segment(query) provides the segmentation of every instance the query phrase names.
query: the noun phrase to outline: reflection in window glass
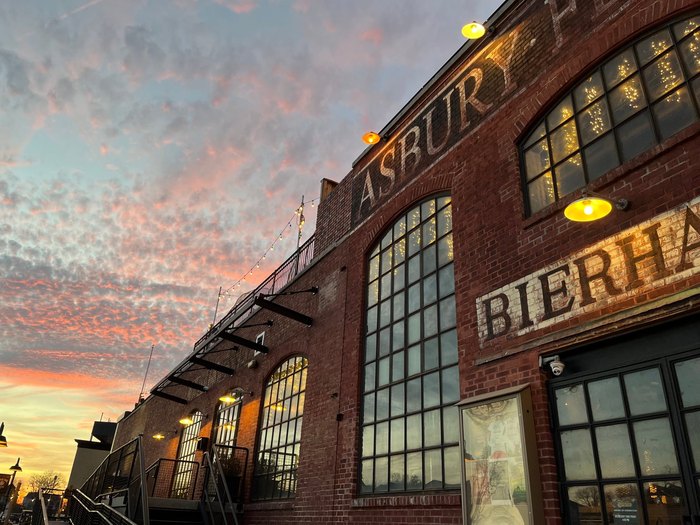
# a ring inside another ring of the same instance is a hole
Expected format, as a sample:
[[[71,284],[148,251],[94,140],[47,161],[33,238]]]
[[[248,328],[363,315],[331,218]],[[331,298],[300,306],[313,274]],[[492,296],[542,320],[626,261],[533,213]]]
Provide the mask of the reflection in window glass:
[[[448,196],[426,199],[397,220],[389,229],[393,236],[382,248],[382,253],[393,253],[391,259],[381,263],[379,271],[374,271],[371,257],[368,261],[368,291],[373,294],[375,283],[381,283],[382,296],[378,323],[374,321],[376,307],[368,300],[365,342],[371,346],[378,339],[378,350],[368,345],[365,350],[365,377],[373,378],[365,383],[366,391],[375,403],[366,405],[362,418],[362,493],[393,492],[458,488],[453,466],[448,466],[443,459],[455,455],[458,437],[454,424],[447,421],[450,406],[459,399],[454,288],[452,226],[452,208]],[[383,286],[384,275],[392,276],[391,285]],[[407,271],[396,273],[397,269],[407,267]],[[371,445],[363,443],[368,439],[374,440]]]
[[[600,494],[598,486],[576,486],[568,489],[568,498],[569,502],[568,513],[571,518],[571,522],[576,524],[599,525],[603,525]]]
[[[675,23],[639,40],[594,70],[573,88],[572,92],[554,106],[522,141],[522,175],[527,208],[530,214],[540,211],[559,199],[585,186],[613,169],[698,121],[698,106],[700,99],[700,32],[696,16]]]
[[[612,484],[604,486],[604,491],[609,523],[644,523],[641,499],[636,484]]]
[[[297,356],[289,359],[280,365],[270,377],[266,386],[258,442],[258,449],[253,477],[253,498],[257,500],[276,499],[285,499],[294,497],[296,490],[301,434],[301,428],[304,404],[307,368],[308,364],[306,357]],[[373,413],[374,396],[365,396],[365,411]],[[363,464],[363,482],[365,469],[372,467]]]
[[[658,368],[653,368],[624,375],[624,382],[630,408],[630,412],[633,416],[664,411],[666,410],[666,401],[659,370]]]
[[[647,508],[649,515],[649,520],[651,524],[662,523],[683,523],[683,514],[687,514],[684,498],[684,492],[681,481],[661,480],[643,484],[644,497],[647,504]]]
[[[567,431],[561,433],[561,443],[566,475],[566,480],[587,480],[596,478],[595,465],[593,458],[593,452],[590,431],[587,429]]]
[[[582,383],[563,388],[560,388],[555,391],[555,395],[557,404],[557,412],[559,416],[559,424],[563,426],[575,424],[584,423],[588,421],[586,410],[583,387]]]

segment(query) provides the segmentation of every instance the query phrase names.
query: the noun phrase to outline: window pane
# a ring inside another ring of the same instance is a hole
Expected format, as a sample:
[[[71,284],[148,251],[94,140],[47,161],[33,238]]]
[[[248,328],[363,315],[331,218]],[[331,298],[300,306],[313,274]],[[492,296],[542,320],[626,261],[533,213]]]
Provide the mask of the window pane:
[[[449,262],[453,261],[454,257],[453,246],[453,242],[452,233],[442,238],[438,243],[438,265],[443,266]]]
[[[700,473],[700,412],[694,412],[686,413],[684,416],[687,434],[689,437],[693,459],[694,469],[696,473]]]
[[[440,409],[427,412],[424,415],[424,446],[429,447],[438,445],[442,442],[441,433],[441,412]]]
[[[570,504],[569,509],[572,516],[578,516],[578,521],[572,521],[578,525],[603,525],[602,513],[599,490],[597,486],[577,486],[568,488],[568,497]]]
[[[454,270],[453,265],[448,265],[450,266],[446,266],[439,271],[439,297],[442,298],[453,293],[454,291]]]
[[[682,43],[680,45],[680,53],[687,70],[691,77],[700,71],[700,30],[691,37]]]
[[[576,107],[579,111],[587,106],[599,98],[604,94],[604,90],[600,73],[596,71],[593,75],[580,84],[574,91],[574,98]]]
[[[422,229],[423,229],[422,238],[423,246],[427,246],[435,242],[437,235],[437,229],[436,218],[432,217],[430,220],[423,224]]]
[[[616,425],[599,427],[595,429],[602,478],[609,478],[634,477],[635,471],[631,447],[628,430],[626,424]]]
[[[549,150],[546,139],[543,139],[525,152],[525,163],[527,180],[530,180],[537,175],[550,168]]]
[[[446,206],[438,215],[438,235],[443,236],[447,233],[452,232],[452,210],[451,206]]]
[[[400,380],[404,378],[404,357],[405,355],[403,351],[397,353],[392,356],[392,381]]]
[[[603,421],[611,419],[625,417],[624,407],[620,385],[617,377],[613,377],[588,383],[588,391],[590,400],[592,417],[594,421]]]
[[[411,376],[421,372],[421,356],[420,345],[416,345],[408,349],[408,375]]]
[[[442,371],[442,384],[443,404],[451,403],[459,400],[459,376],[458,367],[451,367]]]
[[[390,491],[403,491],[405,488],[405,475],[404,464],[405,460],[403,455],[395,455],[390,458]]]
[[[368,426],[364,427],[363,431],[362,446],[362,456],[365,457],[370,456],[374,454],[374,428],[373,424]]]
[[[365,396],[364,400],[363,417],[363,422],[371,422],[375,419],[374,415],[375,409],[375,394],[373,393]]]
[[[424,370],[431,370],[438,367],[440,363],[439,362],[438,337],[426,341],[424,344],[424,350],[423,354],[424,360]]]
[[[393,416],[402,415],[404,412],[405,401],[404,397],[404,383],[396,385],[391,388],[391,415]]]
[[[388,432],[388,422],[384,422],[376,425],[375,430],[375,454],[384,454],[388,452],[389,437]]]
[[[370,361],[376,359],[376,334],[372,334],[366,338],[366,361]]]
[[[392,258],[393,250],[389,248],[381,254],[381,273],[383,274],[387,272],[392,268],[393,262],[393,256]]]
[[[646,102],[639,77],[639,75],[636,75],[612,91],[609,96],[610,108],[615,124],[618,124],[642,109],[646,106]]]
[[[436,274],[432,274],[423,280],[423,298],[424,304],[431,304],[437,300],[437,278]]]
[[[562,426],[584,423],[588,421],[588,417],[586,411],[585,399],[582,384],[577,384],[572,386],[557,389],[555,393],[559,423]]]
[[[390,323],[391,319],[391,300],[388,299],[380,304],[380,327],[386,326]]]
[[[611,128],[611,124],[608,112],[608,106],[606,100],[600,100],[583,111],[579,116],[579,128],[583,144],[587,144],[607,131]]]
[[[440,374],[437,372],[424,376],[423,385],[423,404],[424,408],[428,408],[436,406],[440,404]]]
[[[362,467],[361,484],[360,491],[363,493],[368,493],[372,492],[373,488],[373,460],[367,460],[362,462]]]
[[[444,437],[444,443],[456,443],[459,439],[459,423],[458,408],[453,406],[442,409],[443,415]]]
[[[576,430],[561,432],[561,438],[562,450],[567,480],[578,480],[595,479],[596,475],[590,433],[588,429]]]
[[[642,66],[661,54],[672,45],[670,33],[665,29],[637,43],[636,47],[640,62]]]
[[[442,457],[441,450],[430,450],[425,453],[425,490],[432,490],[441,489],[443,484],[442,463]]]
[[[412,283],[419,279],[421,274],[420,273],[420,257],[417,256],[409,260],[408,283]]]
[[[370,260],[369,269],[369,280],[371,281],[376,279],[379,275],[379,257],[375,257]]]
[[[436,249],[434,245],[428,248],[424,249],[422,256],[423,258],[423,266],[422,275],[424,276],[429,274],[435,271],[436,267]]]
[[[561,197],[585,185],[585,182],[580,154],[576,154],[558,166],[555,170],[557,182],[557,188],[559,196]]]
[[[371,306],[377,303],[379,295],[378,296],[379,289],[379,285],[378,281],[373,281],[368,287],[368,305]]]
[[[643,490],[650,522],[651,524],[676,523],[683,523],[683,515],[687,514],[683,487],[680,481],[666,480],[668,481],[657,481],[643,484]]]
[[[614,134],[610,133],[605,137],[597,141],[585,149],[584,152],[589,182],[595,180],[609,171],[619,165],[619,161]]]
[[[457,362],[458,358],[457,349],[456,331],[452,330],[442,335],[440,339],[441,357],[441,361],[443,366],[449,365]]]
[[[422,391],[420,377],[412,380],[407,383],[407,391],[406,395],[407,399],[407,408],[408,412],[413,412],[421,409]]]
[[[603,73],[608,87],[611,88],[618,84],[627,78],[637,70],[636,62],[633,51],[632,49],[628,49],[616,57],[611,60],[603,66]]]
[[[375,491],[380,492],[386,492],[388,489],[388,459],[389,458],[385,457],[375,459]]]
[[[417,229],[409,234],[408,249],[408,253],[410,257],[415,254],[420,250],[421,243],[420,238],[420,229]]]
[[[460,458],[459,447],[451,447],[444,450],[445,485],[444,489],[456,489],[460,488],[461,479],[460,476],[460,468],[461,462]]]
[[[405,419],[403,418],[400,418],[391,420],[391,452],[403,451],[405,448],[405,435],[404,431]]]
[[[692,18],[684,20],[674,25],[674,33],[677,39],[681,39],[687,35],[691,33],[700,26],[700,15]]]
[[[394,246],[393,250],[394,256],[393,254],[394,264],[397,265],[401,263],[405,260],[406,250],[405,246],[406,242],[404,238],[400,239]]]
[[[390,350],[390,328],[386,328],[381,330],[379,334],[379,345],[378,352],[379,356],[384,356],[389,354]]]
[[[453,327],[456,325],[455,295],[454,295],[442,300],[440,303],[440,329],[444,331]]]
[[[392,274],[388,273],[381,278],[381,291],[380,298],[383,300],[389,298],[391,295],[392,289],[391,291]]]
[[[379,386],[383,386],[389,383],[390,377],[390,357],[385,357],[379,361],[379,365],[378,384]]]
[[[398,266],[394,269],[393,274],[393,283],[395,292],[400,290],[404,288],[405,284],[405,264],[403,264]]]
[[[656,419],[636,422],[633,425],[637,449],[637,453],[642,475],[646,476],[674,474],[678,472],[678,466],[673,439],[669,422],[667,418]]]
[[[373,390],[375,387],[375,363],[371,363],[365,367],[365,391]]]
[[[547,117],[547,124],[550,130],[553,129],[566,120],[573,116],[573,108],[571,102],[571,97],[566,97]]]
[[[408,288],[408,312],[410,313],[414,312],[420,308],[421,304],[421,287],[420,282]]]
[[[651,148],[656,142],[653,130],[650,122],[648,113],[645,111],[618,128],[617,135],[619,141],[623,159],[625,161],[635,157],[640,153]]]
[[[692,124],[697,120],[695,108],[690,98],[690,95],[686,87],[682,87],[658,103],[652,108],[657,121],[662,139],[666,139],[679,131]]]
[[[422,219],[424,220],[434,214],[436,210],[436,204],[434,199],[430,199],[421,205],[421,209]]]
[[[393,320],[398,320],[404,317],[404,306],[405,296],[404,292],[394,294],[393,301],[393,317],[392,315]]]
[[[395,240],[406,234],[406,217],[404,216],[397,221],[394,226],[393,231]],[[398,242],[403,244],[404,239]]]
[[[389,414],[389,389],[385,387],[385,389],[378,391],[376,395],[376,419],[379,420],[387,418]]]
[[[421,207],[417,206],[409,212],[407,216],[408,228],[409,232],[411,230],[420,224],[420,208]]]
[[[412,344],[420,340],[420,326],[421,324],[420,319],[421,313],[416,313],[408,318],[408,344]]]
[[[685,408],[700,405],[700,384],[697,379],[700,378],[700,358],[695,358],[682,361],[675,364],[675,370],[680,390],[682,403]]]
[[[658,368],[653,368],[624,375],[624,381],[631,415],[638,415],[664,411],[666,410],[666,402],[662,384]]]
[[[552,148],[552,156],[555,163],[560,161],[572,153],[576,151],[579,147],[576,124],[573,119],[552,133],[550,137]]]
[[[650,100],[653,101],[677,87],[683,80],[683,74],[677,57],[675,51],[670,51],[656,61],[650,66],[644,70],[644,78]]]
[[[423,310],[423,321],[424,337],[430,337],[436,334],[438,330],[437,307],[435,304]]]
[[[421,452],[407,454],[406,485],[407,490],[422,490],[423,486],[423,479],[422,456]]]
[[[554,185],[552,179],[551,172],[549,172],[528,185],[528,199],[530,206],[530,212],[535,213],[539,211],[554,202],[555,198],[554,189]]]
[[[634,484],[617,484],[615,485],[605,485],[604,490],[608,519],[610,523],[644,523],[643,512],[641,506],[641,500],[637,486]]]
[[[416,414],[406,418],[406,425],[407,447],[410,451],[410,449],[422,448],[422,433],[421,414]]]

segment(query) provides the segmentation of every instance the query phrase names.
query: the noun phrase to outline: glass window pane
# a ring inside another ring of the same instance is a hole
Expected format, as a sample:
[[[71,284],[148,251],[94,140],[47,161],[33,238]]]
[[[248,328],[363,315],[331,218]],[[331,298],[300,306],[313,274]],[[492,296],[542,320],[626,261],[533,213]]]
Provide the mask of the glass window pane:
[[[424,408],[429,408],[440,404],[440,374],[437,372],[424,376],[423,383],[423,402]]]
[[[678,464],[673,439],[669,422],[667,418],[634,422],[633,426],[637,448],[637,453],[642,475],[647,476],[673,474],[678,473]]]
[[[393,250],[393,262],[395,266],[401,263],[405,260],[405,240],[403,238],[394,245]]]
[[[376,307],[369,308],[367,312],[367,332],[374,332],[377,328],[377,312],[378,308]]]
[[[420,282],[408,288],[408,312],[411,313],[421,308],[421,287]]]
[[[405,382],[400,384],[396,385],[391,388],[391,415],[394,416],[401,415],[404,413],[405,399],[404,392],[404,388]]]
[[[568,488],[569,513],[572,517],[572,521],[578,525],[602,525],[602,511],[599,490],[597,486],[576,486]]]
[[[700,405],[700,383],[697,378],[700,378],[700,358],[693,358],[676,363],[674,368],[678,382],[682,403],[685,408]]]
[[[445,475],[444,484],[444,489],[456,489],[460,488],[461,478],[460,468],[461,462],[459,451],[459,447],[450,447],[443,450]]]
[[[621,418],[625,416],[624,406],[622,396],[621,388],[617,377],[613,377],[588,383],[588,390],[590,401],[592,417],[594,421],[604,421],[616,418]]]
[[[451,403],[458,401],[460,397],[459,392],[459,373],[457,366],[442,370],[442,386],[443,404]]]
[[[390,328],[385,328],[380,331],[379,336],[379,343],[378,352],[379,356],[384,356],[390,354]]]
[[[609,89],[615,86],[627,78],[637,70],[636,62],[633,50],[629,49],[607,62],[603,67],[603,72],[606,83]]]
[[[579,480],[596,479],[595,465],[593,457],[593,453],[590,433],[588,429],[561,432],[561,438],[562,450],[567,480]]]
[[[547,173],[528,185],[528,201],[530,205],[530,212],[535,213],[549,205],[555,201],[554,184],[552,180],[551,172],[547,172]]]
[[[618,124],[642,109],[647,105],[646,101],[639,77],[639,75],[636,75],[609,93],[610,108],[615,124]]]
[[[617,136],[620,143],[620,148],[624,162],[649,149],[656,143],[654,132],[652,128],[648,113],[645,111],[619,127],[617,131]]]
[[[405,450],[405,435],[404,431],[405,419],[403,418],[400,418],[391,420],[391,447],[390,449],[392,453]]]
[[[389,388],[384,388],[386,389],[381,390],[376,393],[376,420],[386,419],[389,414]]]
[[[381,241],[381,249],[383,249],[389,246],[393,239],[392,232],[390,229],[383,237]]]
[[[376,338],[377,340],[376,334],[371,334],[373,335],[368,336],[366,340],[366,361],[370,361],[376,359]]]
[[[386,492],[388,489],[388,459],[389,458],[385,457],[375,459],[375,492]]]
[[[626,523],[636,523],[643,524],[644,520],[639,491],[636,484],[625,484],[605,485],[604,490],[608,519],[611,524]]]
[[[373,488],[373,468],[374,460],[367,460],[362,462],[362,467],[361,484],[360,491],[363,493],[368,493],[372,492]]]
[[[696,473],[700,473],[700,412],[697,411],[684,414],[684,418],[686,427],[686,431],[690,442],[693,459],[694,469]]]
[[[636,47],[640,62],[642,66],[648,63],[661,54],[673,44],[670,33],[665,29],[637,43]]]
[[[456,330],[452,330],[441,335],[440,339],[441,359],[442,366],[445,366],[456,363],[458,359],[456,334]]]
[[[683,515],[687,515],[685,499],[685,492],[680,481],[668,481],[656,481],[643,484],[643,488],[650,524],[679,523],[683,523]]]
[[[386,326],[390,323],[391,319],[391,300],[387,300],[382,302],[380,306],[380,327]]]
[[[458,408],[454,406],[442,408],[444,432],[444,443],[455,443],[459,441],[459,423]]]
[[[541,123],[530,135],[524,143],[522,148],[527,148],[539,139],[545,136],[545,130],[544,123]]]
[[[614,134],[610,132],[607,136],[595,142],[584,150],[584,154],[589,182],[595,180],[620,164],[616,147]]]
[[[374,280],[368,287],[368,306],[372,306],[378,302],[379,282]]]
[[[419,228],[409,234],[408,247],[408,252],[409,256],[416,254],[420,249],[421,244],[420,236],[421,232]]]
[[[372,281],[376,279],[379,275],[379,257],[375,257],[370,260],[369,269],[369,281]]]
[[[381,254],[381,273],[383,274],[387,272],[392,268],[393,262],[393,256],[392,258],[393,251],[391,247]]]
[[[406,483],[406,490],[423,490],[423,483],[422,452],[407,454]]]
[[[674,25],[674,33],[677,39],[681,39],[687,35],[691,33],[700,26],[700,16],[695,16],[695,17],[684,20]]]
[[[433,490],[442,489],[443,484],[442,461],[442,454],[440,449],[427,451],[425,454],[425,490]]]
[[[595,428],[596,439],[601,470],[601,474],[603,478],[611,478],[634,477],[635,471],[633,458],[627,425],[623,424],[620,425],[603,426]]]
[[[576,154],[558,166],[555,170],[559,198],[585,185],[585,181],[583,172],[583,168],[580,154]]]
[[[631,415],[635,416],[638,415],[664,411],[666,410],[666,402],[659,370],[655,368],[644,370],[624,375],[624,382],[628,400]]]
[[[447,233],[452,232],[452,208],[448,204],[438,215],[438,235],[443,236]]]
[[[572,117],[574,114],[570,96],[567,96],[547,117],[547,123],[549,130],[553,129],[566,120]]]
[[[362,457],[372,456],[374,453],[374,425],[370,425],[363,428],[362,447]]]
[[[375,388],[375,362],[365,366],[365,391],[374,390]]]
[[[395,292],[400,290],[404,288],[405,284],[405,263],[396,267],[393,272],[393,283]]]
[[[406,425],[407,449],[414,449],[422,447],[422,434],[421,413],[406,417]]]
[[[441,267],[450,262],[454,260],[453,243],[453,238],[451,233],[441,239],[438,243],[438,265]]]
[[[423,348],[424,350],[423,354],[424,360],[424,370],[431,370],[439,366],[439,362],[438,337],[425,341]]]
[[[422,225],[423,230],[422,235],[422,242],[424,247],[429,245],[435,242],[437,238],[437,229],[436,218],[432,216],[432,218]]]
[[[547,140],[543,139],[532,147],[525,151],[525,163],[527,180],[530,180],[537,175],[550,168],[550,164],[549,149],[547,144]]]
[[[392,357],[392,381],[402,380],[404,377],[404,357],[405,355],[403,351],[395,353]]]
[[[408,228],[409,232],[411,230],[420,224],[420,208],[421,207],[417,206],[411,210],[407,215]]]
[[[455,296],[454,295],[442,300],[440,303],[440,329],[444,331],[453,327],[456,326]]]
[[[438,272],[439,286],[439,297],[443,298],[453,293],[454,291],[454,270],[453,265],[448,265],[443,268]]]
[[[381,278],[381,293],[380,298],[383,300],[389,298],[391,295],[391,290],[392,274],[388,273]]]
[[[586,410],[585,398],[582,384],[576,384],[576,385],[560,388],[555,391],[555,395],[557,407],[557,412],[559,420],[559,425],[563,426],[584,423],[588,421]]]
[[[399,219],[395,224],[393,229],[394,235],[394,240],[398,239],[403,236],[406,232],[406,217],[404,216]]]
[[[375,393],[366,395],[364,398],[363,419],[364,422],[370,422],[374,421],[375,403]]]
[[[424,249],[422,254],[423,260],[423,266],[422,275],[427,275],[435,271],[436,267],[436,249],[434,245],[428,248]]]
[[[404,307],[405,295],[403,291],[394,295],[392,302],[393,302],[393,312],[392,319],[397,320],[403,318],[404,314]]]
[[[596,71],[593,75],[581,83],[574,91],[574,98],[576,107],[579,111],[587,106],[599,98],[604,94],[604,90],[601,77],[600,72]]]
[[[430,199],[421,205],[421,209],[422,219],[424,220],[434,214],[436,210],[436,204],[434,199]]]
[[[572,120],[555,131],[550,135],[550,139],[552,147],[552,156],[554,163],[559,162],[566,157],[578,150],[579,144],[575,120]]]
[[[416,256],[409,260],[408,280],[409,284],[414,282],[418,280],[421,276],[420,271],[420,257]]]
[[[424,413],[423,419],[424,423],[424,446],[427,447],[439,445],[442,441],[441,432],[441,411],[439,410],[434,410]]]
[[[379,386],[383,386],[389,383],[390,379],[390,357],[385,357],[379,361],[379,365],[378,384]]]
[[[700,72],[700,31],[699,31],[682,43],[680,45],[680,53],[687,70],[690,76],[693,76],[699,72]]]
[[[421,409],[422,391],[421,385],[421,381],[420,377],[407,382],[407,388],[406,396],[407,406],[407,412],[413,412]]]
[[[423,310],[423,321],[424,337],[430,337],[436,334],[438,330],[437,307],[435,304]]]
[[[421,315],[420,312],[413,315],[408,318],[408,338],[407,343],[412,344],[420,340],[420,330],[421,324],[420,317]]]
[[[600,100],[583,111],[579,116],[579,128],[583,145],[587,144],[596,138],[608,131],[611,127],[611,123],[608,111],[608,106],[606,100]]]
[[[653,106],[653,111],[657,121],[661,138],[665,139],[692,124],[697,120],[697,115],[689,93],[688,88],[684,86]]]
[[[384,454],[388,452],[389,437],[388,428],[388,422],[383,422],[375,425],[375,454]]]
[[[431,304],[437,300],[437,275],[433,274],[423,279],[423,298],[424,304]]]
[[[416,345],[408,349],[408,375],[411,376],[421,372],[421,356],[420,345]]]
[[[675,51],[672,50],[657,60],[643,71],[645,83],[650,100],[653,101],[677,87],[683,80],[683,74]]]
[[[401,491],[405,490],[405,465],[404,467],[405,460],[403,455],[396,455],[390,457],[390,491]]]

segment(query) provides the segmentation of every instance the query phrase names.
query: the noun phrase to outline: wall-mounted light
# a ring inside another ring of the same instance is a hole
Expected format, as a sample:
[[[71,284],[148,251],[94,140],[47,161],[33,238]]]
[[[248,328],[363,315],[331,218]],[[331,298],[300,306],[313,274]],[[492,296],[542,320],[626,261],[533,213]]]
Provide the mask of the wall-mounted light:
[[[484,36],[486,32],[486,29],[483,24],[474,21],[464,25],[461,30],[462,34],[465,38],[475,40],[480,38]]]
[[[378,143],[381,139],[381,137],[378,133],[371,131],[366,133],[365,133],[362,138],[362,139],[365,143],[370,145]]]
[[[165,439],[165,435],[162,433],[158,432],[152,436],[152,438],[158,441],[161,441]]]
[[[194,420],[189,416],[185,416],[179,420],[179,423],[185,426],[188,426],[193,424],[194,422]]]
[[[613,207],[618,210],[626,210],[630,203],[625,199],[619,199],[612,201],[600,195],[589,192],[584,192],[580,198],[573,201],[565,208],[564,213],[567,219],[576,222],[591,222],[602,218],[606,216],[612,211]]]
[[[241,401],[246,396],[251,396],[253,395],[252,391],[247,391],[242,388],[238,387],[221,396],[219,399],[222,403],[229,404],[235,403]]]

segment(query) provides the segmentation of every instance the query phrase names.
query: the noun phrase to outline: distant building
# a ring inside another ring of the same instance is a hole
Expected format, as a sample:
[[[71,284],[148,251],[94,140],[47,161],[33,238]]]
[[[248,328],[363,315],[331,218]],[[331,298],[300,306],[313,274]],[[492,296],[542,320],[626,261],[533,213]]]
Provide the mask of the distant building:
[[[108,422],[96,421],[93,426],[91,434],[90,440],[75,439],[77,444],[77,448],[67,487],[69,489],[80,488],[90,475],[99,465],[110,452],[116,429],[117,423],[113,422]]]

